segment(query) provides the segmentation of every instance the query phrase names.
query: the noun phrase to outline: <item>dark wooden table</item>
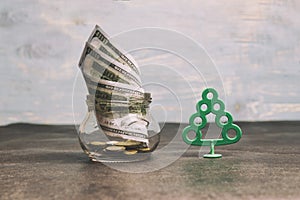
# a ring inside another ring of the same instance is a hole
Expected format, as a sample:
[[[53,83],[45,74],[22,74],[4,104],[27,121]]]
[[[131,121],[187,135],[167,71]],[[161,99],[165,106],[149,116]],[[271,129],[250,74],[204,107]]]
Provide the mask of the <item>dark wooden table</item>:
[[[75,127],[70,125],[60,126],[17,124],[0,127],[0,199],[202,199],[300,199],[300,122],[265,122],[263,123],[238,123],[243,130],[243,136],[239,143],[227,146],[216,147],[216,151],[223,154],[223,158],[214,160],[199,158],[199,147],[190,147],[186,153],[170,165],[161,169],[147,173],[128,173],[119,171],[100,163],[92,163],[82,151],[78,143]],[[174,136],[173,131],[178,128],[178,124],[166,124],[162,132],[161,145],[166,145]]]

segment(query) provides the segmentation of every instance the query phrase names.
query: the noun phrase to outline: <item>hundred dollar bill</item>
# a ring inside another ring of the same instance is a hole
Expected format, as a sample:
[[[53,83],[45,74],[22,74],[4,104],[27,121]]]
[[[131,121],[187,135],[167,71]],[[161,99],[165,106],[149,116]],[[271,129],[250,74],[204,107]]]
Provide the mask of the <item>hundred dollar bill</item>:
[[[87,66],[85,66],[82,68],[84,72],[84,75],[88,75],[97,79],[99,79],[96,81],[100,81],[101,79],[105,80],[114,81],[112,82],[117,82],[130,85],[131,83],[130,81],[122,79],[122,78],[110,70],[103,67],[96,62],[93,62],[91,65]],[[98,70],[98,69],[102,69],[103,70]]]
[[[98,50],[96,49],[92,46],[89,44],[87,42],[80,60],[79,65],[83,72],[84,73],[99,79],[104,79],[113,81],[131,84],[141,87],[141,81],[139,76],[129,68],[126,66],[113,60]]]
[[[97,83],[96,80],[92,78],[94,77],[90,77],[86,75],[85,79],[89,93],[90,94],[95,96],[95,99],[117,100],[121,100],[124,101],[132,99],[133,100],[140,100],[144,98],[144,90],[141,88],[136,87],[116,82],[113,82],[105,80],[99,80]]]
[[[104,117],[101,115],[96,115],[98,123],[99,123],[102,129],[105,133],[106,134],[112,137],[116,137],[124,139],[132,140],[147,143],[149,142],[148,138],[148,134],[146,126],[147,126],[149,122],[145,119],[138,115],[134,114],[130,114],[126,116],[121,118],[115,118],[113,119]]]
[[[103,115],[110,112],[124,114],[129,114],[133,113],[135,114],[139,114],[142,116],[146,115],[146,106],[142,103],[138,103],[134,102],[132,103],[122,102],[113,102],[107,101],[101,100],[103,101],[97,101],[96,99],[95,104],[95,108],[96,112],[100,113]]]
[[[109,38],[107,34],[97,25],[96,25],[93,31],[88,40],[89,44],[90,43],[102,52],[108,55],[113,59],[128,66],[138,74],[140,75],[140,72],[137,64],[131,56],[122,52],[125,52],[119,48],[118,48],[109,41]]]

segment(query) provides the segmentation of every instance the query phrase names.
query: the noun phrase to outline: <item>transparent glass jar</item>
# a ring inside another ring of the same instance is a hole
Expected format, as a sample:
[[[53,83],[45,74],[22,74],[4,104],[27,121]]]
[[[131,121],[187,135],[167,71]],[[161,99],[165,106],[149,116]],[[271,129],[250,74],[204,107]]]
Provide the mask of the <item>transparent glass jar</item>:
[[[88,110],[84,119],[80,125],[78,133],[79,142],[83,150],[89,157],[92,161],[99,162],[131,162],[145,160],[149,158],[158,145],[160,140],[160,129],[159,125],[152,116],[149,110],[149,105],[151,102],[151,93],[145,93],[142,108],[144,111],[143,117],[144,121],[136,118],[134,115],[128,117],[132,119],[130,122],[126,122],[126,127],[135,126],[142,123],[147,130],[148,136],[147,143],[133,140],[125,139],[118,137],[112,137],[106,134],[99,123],[99,119],[97,119],[97,114],[95,108],[95,104],[97,104],[93,95],[87,95],[86,103],[88,108]],[[123,131],[121,126],[119,131]],[[130,107],[130,102],[126,102],[129,104],[128,106]]]

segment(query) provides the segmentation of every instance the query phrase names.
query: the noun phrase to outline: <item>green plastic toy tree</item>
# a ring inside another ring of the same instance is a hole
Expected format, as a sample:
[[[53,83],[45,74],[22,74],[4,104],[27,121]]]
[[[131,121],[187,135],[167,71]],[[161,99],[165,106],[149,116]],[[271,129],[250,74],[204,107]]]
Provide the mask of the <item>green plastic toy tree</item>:
[[[202,96],[202,100],[199,101],[196,106],[197,112],[192,115],[189,120],[189,125],[183,131],[182,135],[184,142],[191,145],[204,146],[210,146],[210,153],[203,156],[203,157],[208,158],[218,158],[223,155],[214,153],[214,146],[227,145],[235,143],[239,141],[242,135],[242,131],[241,131],[240,127],[235,124],[233,124],[233,120],[232,116],[229,112],[225,111],[225,106],[223,102],[218,98],[218,94],[214,88],[208,88],[203,91]],[[221,134],[222,138],[214,139],[202,139],[202,130],[207,124],[207,115],[211,113],[215,114],[215,122],[218,127],[221,128]],[[196,134],[195,138],[191,139],[187,135],[191,132],[197,133]],[[229,137],[229,131],[235,131],[235,137]]]

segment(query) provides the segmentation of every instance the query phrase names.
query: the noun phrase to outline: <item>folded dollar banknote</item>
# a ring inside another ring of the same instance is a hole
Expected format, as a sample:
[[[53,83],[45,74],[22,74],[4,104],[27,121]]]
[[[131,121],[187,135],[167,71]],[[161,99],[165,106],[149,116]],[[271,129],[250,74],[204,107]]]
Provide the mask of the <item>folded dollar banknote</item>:
[[[104,142],[100,141],[95,138],[88,142],[81,141],[82,147],[87,143],[86,145],[99,146],[106,146],[106,152],[120,152],[124,151],[124,155],[131,155],[140,152],[152,151],[158,145],[159,137],[153,142],[153,135],[149,131],[149,125],[151,122],[149,116],[149,105],[152,101],[151,94],[144,91],[140,76],[141,73],[136,61],[131,56],[111,42],[107,34],[97,25],[96,25],[86,43],[79,62],[79,66],[83,76],[89,93],[88,98],[89,103],[93,105],[93,109],[97,125],[108,139]],[[156,133],[160,131],[158,126]]]

